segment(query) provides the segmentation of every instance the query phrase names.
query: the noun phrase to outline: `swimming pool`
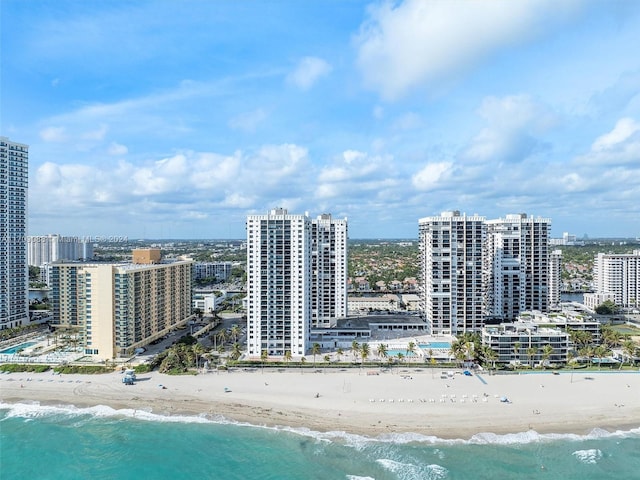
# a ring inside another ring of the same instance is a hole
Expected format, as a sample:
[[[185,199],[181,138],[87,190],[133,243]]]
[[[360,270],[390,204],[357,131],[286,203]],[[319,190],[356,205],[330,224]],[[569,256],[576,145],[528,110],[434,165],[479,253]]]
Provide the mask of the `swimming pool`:
[[[452,345],[448,342],[429,342],[431,343],[424,344],[420,344],[419,347],[426,350],[431,349],[450,349]]]
[[[0,351],[0,354],[14,354],[18,352],[18,350],[24,349],[34,345],[38,342],[26,342],[4,350]]]
[[[393,350],[387,350],[387,357],[391,357],[395,358],[398,354],[402,354],[405,357],[411,357],[416,356],[418,355],[414,352],[407,352],[407,350],[391,349]]]

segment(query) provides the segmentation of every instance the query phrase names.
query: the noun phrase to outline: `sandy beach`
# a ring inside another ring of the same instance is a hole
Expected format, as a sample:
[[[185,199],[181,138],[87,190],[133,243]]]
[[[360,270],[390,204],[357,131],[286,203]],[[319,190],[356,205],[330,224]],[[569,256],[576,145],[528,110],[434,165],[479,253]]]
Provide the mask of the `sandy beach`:
[[[567,433],[586,434],[596,427],[608,430],[625,430],[640,427],[640,373],[604,373],[594,372],[553,374],[549,372],[535,374],[463,376],[459,371],[447,378],[441,378],[441,371],[411,369],[389,372],[363,369],[303,371],[297,370],[256,369],[252,371],[214,372],[191,376],[169,376],[156,373],[140,374],[134,386],[123,385],[120,373],[97,375],[64,375],[21,373],[0,375],[0,399],[3,403],[36,402],[43,404],[86,406],[106,405],[116,409],[131,408],[166,415],[209,415],[257,425],[303,427],[319,431],[342,431],[370,436],[409,432],[446,438],[469,438],[478,433],[487,432],[502,434],[534,430],[540,433]]]

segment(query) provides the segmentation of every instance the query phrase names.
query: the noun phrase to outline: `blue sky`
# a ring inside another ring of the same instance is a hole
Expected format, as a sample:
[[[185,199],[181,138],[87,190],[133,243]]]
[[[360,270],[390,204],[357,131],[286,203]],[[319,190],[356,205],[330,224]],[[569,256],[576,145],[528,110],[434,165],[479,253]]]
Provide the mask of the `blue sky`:
[[[348,218],[351,238],[417,238],[417,219],[454,209],[491,218],[523,212],[553,219],[553,235],[640,236],[640,1],[521,0],[517,1],[411,0],[392,2],[341,0],[305,1],[132,1],[1,0],[1,134],[30,146],[30,234],[121,235],[133,238],[244,238],[246,215],[284,206],[294,213],[329,214]]]

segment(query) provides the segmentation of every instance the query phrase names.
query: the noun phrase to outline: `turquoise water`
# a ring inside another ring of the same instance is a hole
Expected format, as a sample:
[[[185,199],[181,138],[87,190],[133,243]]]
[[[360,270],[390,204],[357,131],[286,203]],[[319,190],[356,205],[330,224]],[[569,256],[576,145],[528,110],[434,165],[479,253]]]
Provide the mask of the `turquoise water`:
[[[450,349],[452,345],[448,342],[429,342],[431,343],[423,344],[419,344],[419,347],[423,349]]]
[[[13,354],[18,352],[18,350],[26,348],[36,344],[38,342],[27,342],[4,350],[0,351],[0,354]]]
[[[584,437],[568,435],[539,435],[534,432],[502,436],[483,434],[468,440],[445,440],[408,434],[372,439],[335,432],[324,434],[303,430],[262,428],[228,423],[200,417],[163,417],[139,411],[115,411],[107,407],[96,407],[85,409],[0,404],[0,455],[2,479],[108,480],[115,479],[272,479],[276,480],[343,479],[347,480],[480,479],[636,479],[640,468],[640,429],[612,434],[597,430]]]
[[[399,355],[397,354],[401,354],[405,357],[414,357],[418,355],[414,352],[409,352],[406,350],[394,349],[390,349],[392,350],[387,350],[387,357],[390,358],[395,358]]]

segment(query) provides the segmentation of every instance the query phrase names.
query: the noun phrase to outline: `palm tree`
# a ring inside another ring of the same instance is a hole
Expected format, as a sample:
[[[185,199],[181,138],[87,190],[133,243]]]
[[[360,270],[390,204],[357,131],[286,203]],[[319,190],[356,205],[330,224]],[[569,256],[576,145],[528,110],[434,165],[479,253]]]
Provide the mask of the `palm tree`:
[[[521,343],[519,342],[515,342],[513,345],[513,350],[515,358],[514,359],[515,361],[519,361],[519,354],[521,346]]]
[[[315,368],[316,362],[316,355],[320,354],[321,350],[321,348],[319,344],[318,343],[314,343],[312,346],[311,352],[313,355],[313,363]]]
[[[476,344],[472,341],[466,341],[463,346],[464,357],[465,361],[470,361],[474,359],[475,358]]]
[[[634,358],[637,353],[637,346],[635,342],[630,339],[626,339],[622,345],[622,351],[624,356],[623,360],[625,358],[629,360],[629,364],[632,366],[634,362]],[[621,369],[624,362],[624,360],[620,366]]]
[[[542,347],[542,357],[541,355],[542,360],[542,364],[545,366],[550,358],[554,352],[554,351],[553,347],[549,344],[547,344]]]
[[[609,350],[606,345],[603,344],[598,346],[593,349],[595,357],[597,357],[599,361],[598,364],[598,369],[600,369],[602,364],[602,359],[608,354]]]
[[[498,359],[499,358],[497,353],[494,349],[487,345],[482,349],[484,360],[491,363],[491,367],[494,371],[496,367],[495,363]]]
[[[342,355],[344,355],[344,352],[342,348],[338,348],[336,352],[336,354],[338,362],[339,364]]]
[[[610,348],[616,347],[621,344],[621,337],[620,333],[616,331],[609,325],[603,325],[601,328],[601,335],[603,343]]]
[[[529,365],[532,369],[534,368],[533,359],[535,356],[538,350],[537,348],[532,346],[527,349],[527,355],[529,359]]]
[[[303,369],[302,367],[306,364],[306,360],[307,361],[305,357],[304,356],[300,359],[301,369],[301,374],[303,373]]]
[[[263,349],[261,352],[262,371],[263,373],[264,371],[264,365],[268,358],[268,356],[269,354],[267,349]]]
[[[238,341],[237,340],[241,333],[241,330],[239,326],[237,325],[233,325],[231,329],[231,335],[233,339],[234,343]]]
[[[413,341],[410,341],[407,346],[406,352],[407,354],[408,359],[409,358],[413,356],[415,351],[416,345]]]
[[[236,343],[233,344],[232,349],[232,357],[234,360],[238,360],[240,357],[242,353],[242,350],[240,344],[236,342]]]
[[[290,363],[292,359],[292,355],[290,350],[286,350],[284,354],[284,359],[287,364],[289,364]]]
[[[326,354],[325,354],[323,358],[324,362],[327,364],[329,364],[331,360],[331,359],[330,355]]]
[[[228,334],[226,329],[221,329],[217,334],[216,336],[221,345],[224,345],[228,339]]]
[[[354,357],[354,361],[357,362],[358,355],[360,351],[360,347],[358,342],[355,340],[353,340],[351,349]]]
[[[202,345],[198,342],[192,346],[192,350],[195,356],[195,365],[197,369],[199,366],[199,359],[206,351]]]
[[[370,348],[368,343],[363,343],[361,346],[360,352],[362,360],[363,365],[370,354]]]
[[[381,343],[381,344],[378,345],[377,350],[377,354],[381,360],[387,357],[387,350],[388,348],[386,344]]]
[[[403,363],[402,362],[405,357],[401,352],[398,352],[396,356],[397,356],[399,363]]]
[[[590,345],[588,345],[579,350],[579,354],[588,358],[589,362],[589,365],[592,366],[592,360],[595,354],[594,347]]]

